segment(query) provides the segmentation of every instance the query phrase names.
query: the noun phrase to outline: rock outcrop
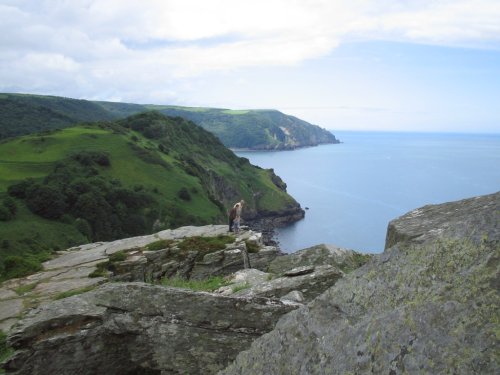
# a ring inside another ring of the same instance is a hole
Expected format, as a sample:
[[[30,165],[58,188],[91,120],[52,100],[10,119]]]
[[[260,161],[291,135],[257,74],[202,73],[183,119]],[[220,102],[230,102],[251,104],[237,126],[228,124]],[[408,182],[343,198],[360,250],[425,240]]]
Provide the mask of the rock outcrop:
[[[240,270],[234,276],[232,285],[221,288],[220,292],[227,295],[272,297],[304,303],[311,301],[336,283],[346,273],[358,268],[370,259],[372,255],[362,254],[355,251],[341,248],[330,245],[322,244],[298,251],[294,253],[277,257],[272,260],[267,268],[268,273],[261,272],[259,273],[254,270]],[[234,289],[239,290],[234,293]]]
[[[294,268],[305,266],[319,266],[330,265],[339,268],[340,270],[348,272],[357,268],[364,264],[370,259],[371,255],[363,254],[353,250],[342,248],[327,244],[322,244],[301,250],[287,256],[276,257],[269,265],[268,272],[276,274],[281,274]]]
[[[280,316],[299,306],[265,298],[236,298],[175,288],[169,288],[142,283],[110,283],[94,291],[47,304],[29,313],[10,335],[10,343],[16,349],[20,349],[6,365],[7,373],[31,375],[64,374],[212,374],[221,369],[242,350],[246,349],[255,338],[271,330]]]
[[[432,374],[444,373],[463,374],[500,374],[498,343],[499,280],[500,240],[498,233],[500,193],[453,203],[426,207],[391,222],[388,233],[388,248],[365,265],[341,279],[332,287],[309,304],[282,317],[274,330],[253,342],[250,349],[239,354],[237,358],[221,375],[240,374],[403,374],[407,373]]]
[[[497,241],[500,237],[500,192],[497,193],[438,205],[428,205],[410,212],[390,222],[388,228],[385,249],[389,248],[398,243],[404,242],[423,243],[442,238],[467,238],[475,242],[482,240],[491,241]]]
[[[194,237],[215,237],[227,234],[227,225],[210,225],[197,227],[191,226],[162,231],[156,234],[123,239],[110,242],[91,243],[59,252],[57,257],[43,264],[44,270],[24,278],[9,280],[3,283],[0,289],[0,329],[8,331],[24,312],[28,309],[61,297],[68,293],[75,293],[92,289],[109,280],[118,281],[153,281],[165,276],[179,275],[180,277],[197,279],[214,275],[227,275],[244,267],[244,256],[247,245],[255,248],[254,252],[248,254],[250,266],[266,270],[269,262],[281,253],[276,248],[263,246],[261,234],[245,229],[221,250],[206,254],[199,260],[197,248],[191,248],[184,254],[179,254],[178,243],[187,238]],[[165,240],[165,248],[156,250],[148,250],[147,245]],[[116,253],[122,253],[125,258],[119,261],[111,261]]]
[[[351,264],[352,252],[324,245],[295,254],[283,255],[273,246],[263,246],[261,233],[245,230],[230,239],[223,249],[205,252],[200,249],[200,238],[219,238],[226,234],[226,226],[206,226],[202,227],[184,227],[151,235],[104,243],[93,243],[61,252],[58,257],[44,264],[45,271],[23,279],[11,280],[0,290],[4,305],[0,305],[0,317],[6,317],[4,323],[14,324],[21,314],[27,314],[10,332],[9,342],[17,353],[5,364],[6,372],[16,374],[161,374],[177,373],[212,374],[221,370],[255,339],[273,328],[279,317],[301,306],[323,292],[344,276],[345,264]],[[157,282],[160,278],[176,276],[185,279],[202,280],[215,275],[227,277],[232,283],[213,294],[148,284],[143,281]],[[318,256],[318,251],[335,254],[335,266],[323,263],[325,257]],[[280,261],[274,267],[275,273],[264,273],[279,255]],[[83,293],[59,300],[61,293]],[[187,249],[185,240],[191,244]]]

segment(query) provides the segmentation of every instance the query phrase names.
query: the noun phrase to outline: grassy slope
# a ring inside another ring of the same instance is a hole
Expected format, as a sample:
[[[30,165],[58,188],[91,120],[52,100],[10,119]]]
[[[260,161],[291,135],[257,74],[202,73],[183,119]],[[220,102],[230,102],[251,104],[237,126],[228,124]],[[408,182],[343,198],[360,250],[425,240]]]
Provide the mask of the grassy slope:
[[[60,97],[23,94],[0,94],[0,138],[13,137],[20,135],[32,133],[40,131],[62,128],[81,122],[87,122],[109,120],[117,117],[114,114],[108,111],[98,104],[90,101]]]
[[[148,110],[157,110],[168,116],[179,116],[184,117],[203,127],[217,136],[227,147],[240,148],[274,148],[286,146],[293,147],[296,141],[303,146],[336,140],[329,132],[296,118],[274,110],[236,110],[172,106],[164,105],[144,105],[129,103],[78,100],[58,97],[17,94],[0,94],[0,139],[47,130],[67,127],[82,122],[107,120],[125,117]],[[286,128],[292,136],[288,138],[282,128]]]
[[[114,125],[106,126],[95,124],[80,125],[43,134],[24,136],[0,143],[0,200],[7,196],[7,187],[29,177],[40,180],[50,173],[56,163],[79,151],[106,151],[112,165],[100,172],[105,175],[120,180],[123,186],[132,187],[140,185],[157,199],[163,228],[189,224],[226,223],[225,207],[231,202],[223,200],[217,205],[210,196],[210,189],[203,177],[187,173],[182,162],[189,158],[204,171],[209,170],[216,175],[240,197],[244,198],[249,204],[249,208],[257,210],[278,210],[296,202],[273,184],[268,171],[254,167],[222,146],[214,136],[191,123],[176,124],[158,114],[145,114],[134,117],[133,122],[136,118],[163,124],[172,132],[168,138],[160,141],[146,138],[140,132]],[[48,252],[85,242],[86,238],[75,228],[71,219],[48,220],[31,213],[21,199],[15,199],[18,209],[15,218],[9,221],[0,221],[0,262],[6,255]],[[163,165],[138,157],[137,149],[146,150],[167,164]],[[187,188],[192,200],[186,201],[178,198],[180,188]],[[157,151],[161,141],[169,148],[168,154]]]

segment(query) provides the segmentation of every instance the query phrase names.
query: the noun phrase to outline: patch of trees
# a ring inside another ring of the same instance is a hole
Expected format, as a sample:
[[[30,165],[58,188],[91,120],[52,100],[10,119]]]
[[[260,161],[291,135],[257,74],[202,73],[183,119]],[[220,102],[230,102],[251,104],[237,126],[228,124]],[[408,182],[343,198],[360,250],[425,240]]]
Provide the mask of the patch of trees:
[[[27,179],[9,187],[8,192],[11,196],[24,200],[28,208],[34,213],[47,219],[60,220],[73,223],[77,229],[91,241],[107,240],[147,233],[158,215],[153,208],[155,201],[152,195],[141,187],[131,189],[123,186],[120,181],[101,175],[100,171],[110,166],[111,162],[107,154],[98,152],[80,152],[57,164],[52,172],[42,181]]]
[[[17,207],[15,202],[11,197],[7,197],[1,202],[0,207],[0,221],[6,221],[10,220],[14,218],[17,211]]]

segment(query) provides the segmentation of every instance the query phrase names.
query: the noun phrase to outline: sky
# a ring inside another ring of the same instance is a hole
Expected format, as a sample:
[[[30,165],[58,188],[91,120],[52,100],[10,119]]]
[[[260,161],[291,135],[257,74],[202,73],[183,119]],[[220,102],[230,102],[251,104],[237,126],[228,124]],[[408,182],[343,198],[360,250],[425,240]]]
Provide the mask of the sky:
[[[242,109],[276,109],[331,130],[423,131],[500,133],[500,0],[130,0],[0,0],[0,91],[63,96],[82,99]]]

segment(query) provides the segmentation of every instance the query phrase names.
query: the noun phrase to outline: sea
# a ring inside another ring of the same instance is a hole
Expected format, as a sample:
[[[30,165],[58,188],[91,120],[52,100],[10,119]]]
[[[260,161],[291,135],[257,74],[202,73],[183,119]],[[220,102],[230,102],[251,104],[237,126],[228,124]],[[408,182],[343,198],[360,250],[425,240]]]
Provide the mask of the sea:
[[[378,253],[383,252],[388,222],[423,205],[442,203],[500,191],[500,134],[458,134],[374,132],[352,132],[340,131],[332,133],[343,143],[297,149],[290,151],[238,151],[236,155],[248,158],[252,164],[265,168],[271,168],[287,183],[287,190],[301,205],[306,211],[305,218],[287,227],[276,230],[275,238],[282,251],[290,253],[322,243],[330,244],[367,253]]]

